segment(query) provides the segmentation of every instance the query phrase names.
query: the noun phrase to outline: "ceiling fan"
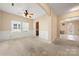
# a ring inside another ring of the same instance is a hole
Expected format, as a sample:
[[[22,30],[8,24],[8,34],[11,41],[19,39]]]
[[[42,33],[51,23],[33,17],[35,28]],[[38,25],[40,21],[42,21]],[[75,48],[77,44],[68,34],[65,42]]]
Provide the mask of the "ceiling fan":
[[[24,16],[28,18],[32,19],[32,16],[35,14],[28,12],[28,10],[25,10],[24,12]],[[12,3],[11,3],[12,7],[16,4]]]
[[[31,17],[35,14],[28,12],[28,9],[27,11],[26,9],[24,13],[25,17],[29,18],[33,18]]]

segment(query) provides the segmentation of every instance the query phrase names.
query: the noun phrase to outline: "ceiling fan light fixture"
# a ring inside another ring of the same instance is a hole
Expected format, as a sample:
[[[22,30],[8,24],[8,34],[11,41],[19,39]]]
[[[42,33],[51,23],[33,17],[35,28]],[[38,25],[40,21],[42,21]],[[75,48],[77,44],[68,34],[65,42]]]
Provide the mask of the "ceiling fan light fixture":
[[[12,3],[12,6],[14,6],[14,3]]]
[[[26,9],[24,13],[25,15],[26,17],[28,15],[28,11]]]
[[[33,13],[28,13],[28,10],[25,10],[24,14],[24,18],[25,17],[29,19],[32,19]]]

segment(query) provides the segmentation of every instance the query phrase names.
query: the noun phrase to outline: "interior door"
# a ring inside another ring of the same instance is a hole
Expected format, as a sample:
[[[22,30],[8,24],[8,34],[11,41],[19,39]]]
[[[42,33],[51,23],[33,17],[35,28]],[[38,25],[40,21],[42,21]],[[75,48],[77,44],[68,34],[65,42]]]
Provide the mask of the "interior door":
[[[36,36],[39,36],[39,22],[36,22]]]

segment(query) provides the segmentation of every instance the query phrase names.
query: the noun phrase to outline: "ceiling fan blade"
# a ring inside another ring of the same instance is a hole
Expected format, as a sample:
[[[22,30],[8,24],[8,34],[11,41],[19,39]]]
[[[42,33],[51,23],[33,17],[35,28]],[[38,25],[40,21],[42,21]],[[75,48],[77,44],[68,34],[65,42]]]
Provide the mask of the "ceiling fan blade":
[[[25,15],[26,17],[28,15],[28,11],[26,9],[24,13]]]
[[[32,16],[29,16],[29,18],[32,18]]]
[[[24,14],[28,19],[32,19],[32,15],[35,15],[33,13],[29,13],[28,10],[25,10]]]
[[[32,12],[30,15],[34,15]]]
[[[30,15],[35,15],[32,13],[27,13]]]

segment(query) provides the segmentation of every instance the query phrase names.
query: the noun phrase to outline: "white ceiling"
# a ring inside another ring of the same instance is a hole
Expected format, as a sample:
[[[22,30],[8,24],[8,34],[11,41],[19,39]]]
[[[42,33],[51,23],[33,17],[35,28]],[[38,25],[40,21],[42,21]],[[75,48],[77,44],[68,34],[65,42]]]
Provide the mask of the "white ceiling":
[[[10,13],[18,15],[23,16],[25,10],[27,9],[29,12],[34,13],[33,18],[34,20],[37,16],[38,17],[42,15],[47,14],[45,12],[38,4],[34,3],[14,3],[14,6],[12,7],[11,3],[0,3],[0,10]],[[79,6],[79,3],[50,3],[48,4],[53,10],[53,12],[54,10],[57,15],[63,15],[63,14],[67,13],[67,11],[73,7],[78,6]]]
[[[41,16],[39,15],[44,15],[46,13],[44,11],[38,4],[34,3],[14,3],[14,6],[11,5],[11,3],[0,3],[0,10],[10,13],[18,15],[23,16],[25,10],[29,10],[27,11],[30,12],[34,14],[33,17],[34,20],[35,18]]]
[[[49,5],[54,11],[57,15],[62,15],[68,12],[68,10],[69,10],[74,7],[77,6],[79,6],[79,3],[50,3]]]

